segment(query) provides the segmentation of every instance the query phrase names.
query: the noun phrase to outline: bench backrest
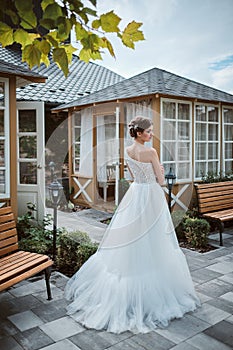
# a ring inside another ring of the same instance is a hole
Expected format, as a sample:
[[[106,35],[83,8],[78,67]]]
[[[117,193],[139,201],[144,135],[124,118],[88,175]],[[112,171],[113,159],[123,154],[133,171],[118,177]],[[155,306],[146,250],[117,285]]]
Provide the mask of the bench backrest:
[[[198,209],[201,214],[233,208],[233,181],[225,181],[227,182],[222,182],[206,184],[200,183],[202,184],[195,184],[197,194],[198,202]]]
[[[6,207],[0,208],[0,256],[6,255],[8,253],[16,251],[18,248],[18,237],[16,228],[16,224],[13,213],[11,207],[7,206],[9,207]]]

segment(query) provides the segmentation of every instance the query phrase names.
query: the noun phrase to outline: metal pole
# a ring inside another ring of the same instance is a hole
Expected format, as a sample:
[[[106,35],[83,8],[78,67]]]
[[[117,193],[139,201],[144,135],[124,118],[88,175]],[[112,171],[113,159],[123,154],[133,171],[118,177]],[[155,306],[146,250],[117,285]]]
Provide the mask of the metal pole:
[[[53,259],[55,263],[56,255],[56,244],[57,228],[57,205],[54,205],[54,212],[53,227]]]
[[[169,198],[168,205],[170,213],[171,213],[171,187],[169,184]]]

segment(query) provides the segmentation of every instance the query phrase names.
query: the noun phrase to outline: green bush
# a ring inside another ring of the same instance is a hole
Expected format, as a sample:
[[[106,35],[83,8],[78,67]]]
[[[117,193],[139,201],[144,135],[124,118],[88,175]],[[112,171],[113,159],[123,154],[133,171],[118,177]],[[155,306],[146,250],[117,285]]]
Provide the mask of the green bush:
[[[182,210],[176,210],[178,211],[173,211],[171,214],[172,219],[175,229],[178,241],[182,241],[186,240],[185,233],[185,221],[187,217],[185,212]]]
[[[96,252],[98,246],[97,243],[93,243],[87,234],[83,232],[79,231],[75,231],[71,232],[65,232],[60,235],[59,242],[58,254],[57,259],[57,266],[60,272],[64,273],[68,276],[72,276],[83,264],[90,256]]]
[[[46,215],[43,221],[39,222],[34,219],[33,212],[36,211],[35,205],[31,203],[27,203],[28,212],[23,215],[18,217],[17,224],[17,229],[19,240],[19,249],[27,251],[34,252],[42,254],[52,254],[52,231],[46,227],[51,224],[52,220],[51,215]]]
[[[209,172],[206,174],[205,175],[202,171],[202,177],[201,179],[203,183],[213,183],[225,181],[232,181],[233,179],[233,173],[230,173],[224,174],[221,172],[218,174],[214,172]]]
[[[188,243],[194,248],[204,248],[207,246],[208,242],[208,235],[210,231],[210,227],[209,223],[205,220],[204,219],[192,218],[186,218],[184,223],[185,231],[185,236]]]

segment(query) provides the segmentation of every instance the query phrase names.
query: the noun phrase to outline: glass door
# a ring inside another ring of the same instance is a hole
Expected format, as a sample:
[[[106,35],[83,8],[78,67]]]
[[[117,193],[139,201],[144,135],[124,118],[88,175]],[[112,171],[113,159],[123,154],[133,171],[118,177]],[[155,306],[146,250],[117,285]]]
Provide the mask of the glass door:
[[[43,220],[45,204],[45,176],[44,169],[45,171],[44,158],[44,104],[39,102],[19,102],[17,105],[17,118],[18,116],[17,124],[18,128],[17,133],[18,168],[18,216],[27,213],[27,203],[34,203],[37,211],[34,213],[37,219]]]

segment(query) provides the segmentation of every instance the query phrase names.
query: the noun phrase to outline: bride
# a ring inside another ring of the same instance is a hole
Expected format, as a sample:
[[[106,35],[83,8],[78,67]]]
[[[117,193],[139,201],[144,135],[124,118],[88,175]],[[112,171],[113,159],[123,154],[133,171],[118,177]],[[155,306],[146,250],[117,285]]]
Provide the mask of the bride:
[[[88,328],[101,329],[116,333],[120,333],[128,330],[136,333],[140,332],[144,333],[159,327],[166,327],[173,318],[180,318],[187,312],[195,310],[201,303],[196,295],[186,260],[184,255],[179,247],[164,193],[161,187],[164,183],[163,169],[160,164],[156,149],[145,147],[144,143],[149,141],[152,137],[152,124],[150,119],[138,115],[129,123],[129,131],[135,142],[126,149],[126,158],[129,169],[134,180],[117,209],[108,227],[96,253],[84,264],[68,282],[65,289],[65,297],[72,302],[67,306],[67,314],[73,314],[73,318]]]

